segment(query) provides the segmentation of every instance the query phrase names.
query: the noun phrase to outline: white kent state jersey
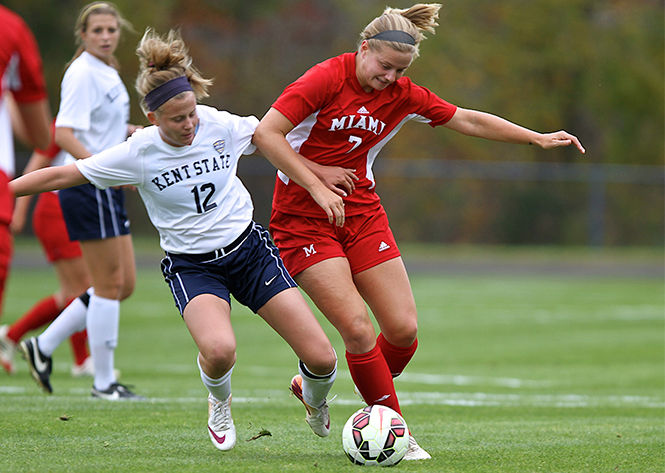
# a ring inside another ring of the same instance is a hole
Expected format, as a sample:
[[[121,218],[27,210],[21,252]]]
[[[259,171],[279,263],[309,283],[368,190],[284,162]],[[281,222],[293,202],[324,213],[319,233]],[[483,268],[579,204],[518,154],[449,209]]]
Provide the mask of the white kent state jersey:
[[[56,127],[68,127],[73,129],[74,136],[83,144],[90,153],[95,154],[124,141],[127,136],[127,124],[129,120],[129,95],[116,69],[108,65],[89,53],[84,52],[74,60],[65,73],[61,85],[61,101],[55,124]],[[76,160],[63,149],[54,161],[53,165],[68,164]]]
[[[152,126],[136,131],[127,141],[85,159],[75,161],[79,171],[95,186],[103,189],[111,186],[132,185],[137,187],[151,221],[160,234],[160,244],[165,251],[176,253],[205,253],[230,245],[247,227],[253,218],[253,206],[250,195],[236,174],[240,155],[253,153],[255,149],[250,140],[259,121],[255,116],[241,117],[208,106],[198,105],[199,126],[191,146],[173,147],[162,140],[157,126]]]

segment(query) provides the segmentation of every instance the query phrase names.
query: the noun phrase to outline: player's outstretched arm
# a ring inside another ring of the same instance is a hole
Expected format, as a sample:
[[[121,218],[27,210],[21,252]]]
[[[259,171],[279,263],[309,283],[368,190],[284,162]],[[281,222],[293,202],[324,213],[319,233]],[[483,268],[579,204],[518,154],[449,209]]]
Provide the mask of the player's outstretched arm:
[[[12,193],[16,196],[28,195],[71,187],[89,182],[78,169],[74,163],[68,165],[52,167],[41,169],[31,172],[13,180],[9,183],[9,187]]]
[[[21,233],[23,230],[27,221],[30,205],[32,199],[31,195],[18,197],[15,202],[10,229],[12,233],[17,234]],[[41,150],[34,150],[31,156],[23,171],[23,174],[27,174],[36,170],[48,167],[51,163],[51,159],[46,156]]]
[[[535,144],[544,149],[550,149],[565,146],[573,145],[582,153],[586,153],[584,148],[577,137],[563,130],[551,133],[541,133],[522,127],[495,115],[474,110],[459,108],[453,117],[445,126],[451,129],[466,135],[498,141],[520,144]]]

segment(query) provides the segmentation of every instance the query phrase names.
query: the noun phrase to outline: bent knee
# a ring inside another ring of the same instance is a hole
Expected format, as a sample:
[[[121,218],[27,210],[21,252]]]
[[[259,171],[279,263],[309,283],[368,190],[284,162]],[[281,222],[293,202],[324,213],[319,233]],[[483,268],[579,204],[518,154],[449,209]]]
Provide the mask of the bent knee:
[[[340,331],[342,337],[347,351],[354,353],[364,353],[372,349],[375,343],[376,337],[373,325],[369,319],[365,322],[354,323],[347,325],[344,329]]]
[[[126,284],[121,287],[119,299],[121,301],[125,300],[133,294],[135,286],[133,283],[130,285]]]
[[[217,344],[211,344],[211,345],[199,347],[199,350],[205,364],[215,368],[214,371],[221,369],[225,372],[234,365],[236,358],[235,346],[224,346]]]
[[[313,374],[321,376],[327,375],[331,373],[335,370],[337,362],[337,357],[331,346],[329,350],[323,351],[319,353],[309,356],[307,360],[302,360],[309,371]]]
[[[400,347],[407,347],[412,345],[416,341],[417,335],[417,324],[415,320],[402,324],[399,327],[391,329],[383,329],[382,333],[386,340],[391,344]]]

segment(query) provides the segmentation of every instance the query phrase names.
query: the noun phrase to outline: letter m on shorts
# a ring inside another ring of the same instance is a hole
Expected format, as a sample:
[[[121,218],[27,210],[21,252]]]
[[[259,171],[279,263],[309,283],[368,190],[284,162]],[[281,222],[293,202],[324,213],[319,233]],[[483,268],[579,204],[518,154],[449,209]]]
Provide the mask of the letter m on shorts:
[[[305,253],[305,257],[308,257],[314,254],[316,254],[316,251],[314,247],[314,244],[312,244],[308,247],[304,247],[301,249],[303,249]]]

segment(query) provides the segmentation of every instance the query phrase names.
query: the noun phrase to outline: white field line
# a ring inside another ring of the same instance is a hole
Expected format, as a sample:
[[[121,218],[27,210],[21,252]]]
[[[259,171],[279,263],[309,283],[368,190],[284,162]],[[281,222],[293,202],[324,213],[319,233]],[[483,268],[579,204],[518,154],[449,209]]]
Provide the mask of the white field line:
[[[490,385],[500,387],[514,388],[531,387],[541,387],[552,386],[554,383],[550,381],[545,381],[525,380],[516,378],[471,376],[452,374],[440,374],[408,373],[400,374],[398,383],[416,383],[432,385],[449,385],[458,386],[481,385]]]
[[[401,406],[413,405],[480,407],[544,407],[567,408],[594,407],[635,407],[661,409],[665,408],[665,399],[647,396],[613,395],[596,396],[576,394],[503,394],[480,392],[469,393],[457,392],[408,392],[398,391]],[[240,393],[234,393],[233,404],[254,404],[291,405],[293,401],[285,390],[252,390],[252,396],[244,396]],[[45,402],[76,399],[85,402],[104,402],[90,397],[88,389],[75,388],[49,396],[44,395]],[[206,395],[178,397],[149,397],[148,402],[159,404],[206,404]],[[21,397],[30,392],[35,392],[35,387],[0,386],[0,395],[7,398]],[[331,401],[331,405],[363,405],[357,396],[338,396]],[[12,410],[21,409],[19,403],[12,402]],[[0,397],[0,411],[2,403]]]

